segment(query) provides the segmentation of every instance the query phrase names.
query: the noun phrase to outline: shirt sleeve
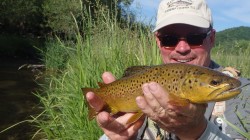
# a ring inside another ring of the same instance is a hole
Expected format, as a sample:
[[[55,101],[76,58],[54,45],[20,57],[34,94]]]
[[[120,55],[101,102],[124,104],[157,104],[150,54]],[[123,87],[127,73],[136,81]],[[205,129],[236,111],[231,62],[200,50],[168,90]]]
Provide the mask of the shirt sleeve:
[[[200,140],[232,140],[231,138],[221,132],[221,130],[219,130],[219,128],[211,122],[210,121],[206,121],[209,123],[207,123],[207,127],[204,132],[199,139]]]
[[[101,140],[109,140],[109,138],[104,134],[98,139]]]

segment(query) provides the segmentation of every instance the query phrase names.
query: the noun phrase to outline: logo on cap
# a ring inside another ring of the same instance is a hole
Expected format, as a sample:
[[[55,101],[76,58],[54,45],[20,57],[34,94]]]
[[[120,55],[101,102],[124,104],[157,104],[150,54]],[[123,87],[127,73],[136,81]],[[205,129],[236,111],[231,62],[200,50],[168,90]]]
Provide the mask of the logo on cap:
[[[191,0],[172,0],[167,3],[168,7],[177,6],[187,6],[192,4],[194,2]]]

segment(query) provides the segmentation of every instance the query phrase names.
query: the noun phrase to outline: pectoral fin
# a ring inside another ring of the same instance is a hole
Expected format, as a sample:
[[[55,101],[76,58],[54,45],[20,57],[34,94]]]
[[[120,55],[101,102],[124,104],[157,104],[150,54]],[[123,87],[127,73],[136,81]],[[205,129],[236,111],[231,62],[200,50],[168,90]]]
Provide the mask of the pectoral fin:
[[[171,95],[170,94],[168,103],[175,106],[186,106],[190,103],[189,100],[175,96],[176,95]]]
[[[143,115],[144,114],[140,111],[138,112],[131,117],[129,119],[126,123],[127,124],[131,124],[135,122],[140,119]]]

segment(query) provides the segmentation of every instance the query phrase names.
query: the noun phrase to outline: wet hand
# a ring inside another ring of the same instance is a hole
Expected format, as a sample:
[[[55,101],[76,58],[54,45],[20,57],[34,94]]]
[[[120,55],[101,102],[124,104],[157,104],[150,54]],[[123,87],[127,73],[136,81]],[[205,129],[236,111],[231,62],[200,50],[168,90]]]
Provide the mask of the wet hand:
[[[98,115],[96,116],[96,120],[98,124],[100,127],[109,138],[109,139],[114,140],[124,140],[135,139],[138,131],[142,125],[144,121],[144,118],[142,118],[133,124],[127,125],[126,124],[127,120],[135,113],[130,113],[120,114],[113,116],[112,116],[107,112],[103,111],[99,112],[101,110],[104,104],[105,103],[92,92],[88,92],[86,96],[88,103],[89,101],[90,106],[94,108],[98,113],[99,111]],[[106,83],[107,84],[112,82],[116,80],[115,79],[114,76],[110,73],[109,72],[105,72],[102,77],[105,84]]]
[[[142,111],[144,113],[152,120],[156,122],[161,128],[167,131],[175,134],[180,138],[186,139],[187,138],[197,138],[202,134],[206,127],[206,121],[204,115],[206,108],[207,105],[203,104],[192,104],[190,103],[185,106],[178,106],[170,104],[169,100],[171,100],[168,93],[158,84],[154,82],[150,82],[152,83],[147,83],[142,86],[144,96],[140,96],[136,98],[137,103],[139,107]]]

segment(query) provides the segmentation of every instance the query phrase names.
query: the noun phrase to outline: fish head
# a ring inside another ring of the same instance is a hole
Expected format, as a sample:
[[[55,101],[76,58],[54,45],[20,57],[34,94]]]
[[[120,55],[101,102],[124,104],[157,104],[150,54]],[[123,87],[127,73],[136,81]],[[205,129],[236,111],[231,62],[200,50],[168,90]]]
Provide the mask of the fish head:
[[[229,76],[217,71],[205,68],[206,69],[202,68],[203,69],[196,68],[187,74],[182,86],[183,86],[182,90],[183,90],[184,97],[194,103],[205,103],[215,101],[223,101],[232,98],[240,93],[241,91],[240,87],[241,83],[238,79]]]

